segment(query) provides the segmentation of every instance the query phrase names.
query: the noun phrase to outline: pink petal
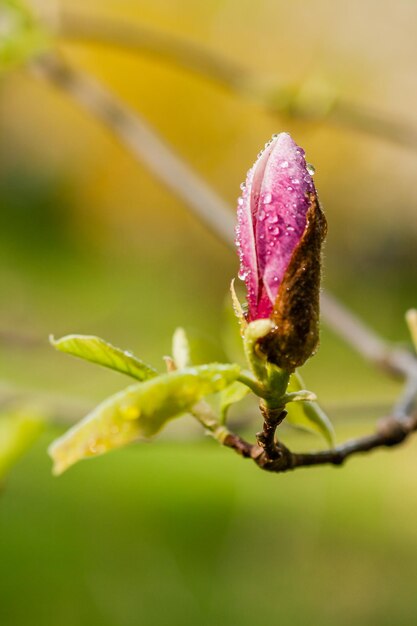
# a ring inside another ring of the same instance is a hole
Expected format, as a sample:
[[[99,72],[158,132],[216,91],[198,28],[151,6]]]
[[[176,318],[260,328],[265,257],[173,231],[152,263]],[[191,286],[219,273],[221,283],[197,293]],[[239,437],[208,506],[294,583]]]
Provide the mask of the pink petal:
[[[240,268],[239,277],[246,282],[249,311],[249,320],[268,318],[271,314],[278,291],[294,251],[304,232],[306,225],[306,214],[310,205],[309,194],[315,193],[314,183],[306,165],[303,151],[287,133],[279,133],[268,143],[247,175],[246,185],[242,186],[243,192],[238,201],[238,223],[236,231],[236,239],[240,260]]]
[[[309,193],[315,193],[314,183],[308,171],[303,151],[287,133],[281,133],[273,139],[263,176],[258,205],[255,235],[255,243],[257,255],[259,280],[263,285],[271,304],[268,316],[271,312],[280,286],[293,253],[303,234],[306,226],[306,214],[310,205]],[[258,316],[265,312],[258,310]]]

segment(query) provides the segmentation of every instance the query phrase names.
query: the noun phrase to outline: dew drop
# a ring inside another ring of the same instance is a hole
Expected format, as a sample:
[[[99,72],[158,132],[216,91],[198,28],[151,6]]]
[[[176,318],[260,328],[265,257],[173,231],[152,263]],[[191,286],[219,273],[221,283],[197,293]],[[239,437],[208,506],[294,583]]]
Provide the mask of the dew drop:
[[[312,164],[308,163],[307,164],[307,170],[308,172],[312,177],[315,173],[315,168]]]
[[[258,219],[261,221],[264,221],[266,216],[266,212],[263,210],[261,210],[258,215]]]
[[[263,201],[266,204],[270,204],[272,201],[272,194],[268,192],[264,194]]]
[[[239,197],[238,200],[238,205],[241,206],[244,204],[243,198]]]
[[[281,168],[288,168],[289,163],[287,162],[289,161],[285,160],[281,162],[280,165]]]
[[[246,280],[247,276],[248,276],[248,272],[241,268],[239,271],[238,276],[239,279],[243,281]]]
[[[240,186],[240,189],[243,191],[247,190],[246,189],[246,183],[244,182],[242,182]]]

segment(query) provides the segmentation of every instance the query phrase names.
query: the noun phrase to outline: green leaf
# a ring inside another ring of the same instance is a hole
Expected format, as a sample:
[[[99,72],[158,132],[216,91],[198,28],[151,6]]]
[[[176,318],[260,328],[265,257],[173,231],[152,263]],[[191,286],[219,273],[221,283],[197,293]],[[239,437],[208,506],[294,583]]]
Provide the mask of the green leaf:
[[[330,446],[334,445],[335,437],[334,429],[329,419],[318,403],[309,401],[301,402],[291,402],[286,407],[287,412],[286,421],[293,426],[321,435]],[[302,390],[304,384],[299,374],[296,373],[291,376],[288,390],[296,393]]]
[[[37,416],[24,411],[13,414],[0,416],[0,479],[31,446],[42,432],[44,425],[43,420]]]
[[[234,287],[235,279],[231,281],[230,289],[232,302],[233,310],[238,321],[240,330],[240,333],[243,338],[248,324],[244,313],[243,308],[239,300]]]
[[[251,390],[246,386],[240,382],[236,381],[224,389],[220,394],[220,405],[221,423],[225,424],[226,420],[228,411],[233,404],[237,403],[245,398],[249,394]]]
[[[313,401],[313,402],[317,400],[317,396],[312,392],[308,390],[303,389],[296,391],[287,393],[281,398],[285,404],[293,402]]]
[[[99,455],[132,442],[141,437],[149,437],[154,435],[170,420],[188,411],[204,396],[218,392],[234,382],[239,375],[240,369],[237,365],[211,364],[165,374],[142,383],[133,385],[109,398],[101,404],[86,417],[50,446],[49,453],[54,462],[54,474],[60,474],[73,464],[82,459]]]
[[[56,341],[52,336],[50,339],[51,344],[58,350],[114,370],[141,381],[147,380],[157,376],[157,371],[137,358],[131,353],[115,347],[96,336],[68,335]]]
[[[185,330],[182,328],[177,328],[173,336],[173,340],[172,351],[174,362],[178,370],[179,369],[183,369],[191,365],[190,346]]]

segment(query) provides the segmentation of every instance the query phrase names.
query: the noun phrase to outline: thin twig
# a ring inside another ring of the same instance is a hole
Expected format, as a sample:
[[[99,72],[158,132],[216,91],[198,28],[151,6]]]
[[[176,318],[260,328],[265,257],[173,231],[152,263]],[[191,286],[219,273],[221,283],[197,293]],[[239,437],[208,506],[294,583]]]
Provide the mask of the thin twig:
[[[69,8],[62,7],[58,19],[51,25],[58,35],[66,39],[80,41],[84,43],[99,43],[159,58],[166,62],[177,66],[232,90],[241,90],[249,78],[248,72],[234,63],[201,47],[201,45],[192,43],[178,37],[160,32],[138,25],[96,14],[83,12]]]
[[[320,94],[311,92],[303,84],[297,89],[292,86],[280,84],[274,79],[273,84],[265,88],[252,72],[214,52],[194,43],[167,33],[162,33],[140,25],[110,18],[72,8],[61,8],[58,19],[54,19],[51,26],[61,37],[88,43],[97,42],[156,57],[218,84],[248,99],[256,100],[267,112],[276,116],[286,116],[310,121],[317,120],[346,129],[350,129],[396,143],[408,148],[417,149],[417,129],[406,121],[398,120],[375,110],[347,101],[327,90]]]
[[[379,428],[375,434],[356,439],[351,440],[333,449],[317,452],[303,454],[295,453],[290,453],[290,458],[287,469],[293,469],[307,466],[328,464],[337,465],[341,465],[346,459],[355,454],[368,452],[375,449],[383,447],[394,447],[404,442],[411,434],[417,430],[417,416],[414,416],[400,422],[394,418],[389,418],[382,422]]]
[[[417,430],[417,414],[400,421],[393,416],[380,421],[377,431],[373,434],[359,438],[350,440],[332,449],[306,453],[298,453],[292,452],[281,443],[276,442],[276,450],[272,456],[262,446],[251,443],[231,432],[222,444],[231,448],[243,457],[252,459],[260,469],[276,473],[281,473],[302,467],[322,465],[328,464],[338,466],[342,465],[347,459],[354,455],[367,452],[379,448],[396,446],[404,442],[411,434]]]
[[[18,332],[13,329],[0,329],[0,346],[12,347],[26,349],[30,349],[42,346],[46,342],[42,338],[31,333],[23,332]]]
[[[75,101],[107,126],[137,160],[146,164],[152,173],[156,176],[172,191],[225,243],[230,247],[234,247],[234,217],[232,212],[220,196],[165,142],[138,113],[134,112],[87,74],[73,68],[58,55],[49,54],[36,59],[31,63],[35,73],[62,90]],[[322,315],[326,323],[361,354],[384,369],[402,376],[416,372],[416,363],[412,356],[403,350],[393,349],[362,321],[333,297],[323,293],[321,301]]]
[[[278,459],[281,455],[281,450],[275,439],[275,434],[278,427],[287,415],[287,411],[282,407],[273,410],[269,409],[261,402],[260,405],[260,409],[263,416],[263,430],[257,434],[257,440],[258,444],[264,451],[265,456],[269,459]]]
[[[35,407],[37,411],[45,417],[45,421],[49,424],[66,427],[73,424],[78,421],[91,410],[91,405],[84,400],[52,393],[47,393],[36,390],[23,389],[10,383],[0,382],[0,412],[5,413],[16,410],[18,411],[27,406]]]
[[[277,426],[282,422],[286,414],[285,410],[270,411],[266,405],[260,404],[261,411],[264,419],[262,432],[257,434],[257,444],[251,444],[234,433],[229,433],[222,443],[246,458],[252,458],[261,469],[272,472],[280,473],[301,467],[328,464],[339,466],[343,464],[346,459],[353,455],[370,451],[377,448],[386,447],[392,447],[400,444],[417,430],[417,377],[413,375],[407,378],[403,393],[393,409],[390,416],[378,421],[376,433],[359,438],[350,440],[329,450],[305,453],[296,453],[291,451],[281,442],[276,439]]]

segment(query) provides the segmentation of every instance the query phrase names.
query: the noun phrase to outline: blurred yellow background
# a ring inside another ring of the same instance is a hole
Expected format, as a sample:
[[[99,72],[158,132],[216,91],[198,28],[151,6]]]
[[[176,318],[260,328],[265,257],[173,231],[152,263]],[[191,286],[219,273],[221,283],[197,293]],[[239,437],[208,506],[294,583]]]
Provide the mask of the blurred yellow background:
[[[346,468],[303,471],[291,476],[267,476],[209,441],[189,440],[188,426],[173,422],[163,442],[122,451],[79,466],[60,479],[52,479],[45,446],[58,432],[51,427],[31,453],[13,469],[0,496],[0,615],[2,624],[76,625],[252,624],[263,621],[282,624],[411,625],[417,621],[415,590],[417,551],[416,443],[349,462]],[[0,313],[0,363],[2,380],[17,389],[85,408],[123,386],[121,377],[53,352],[47,342],[48,334],[93,333],[132,350],[159,368],[176,326],[185,326],[204,355],[224,359],[224,304],[230,281],[237,271],[237,257],[218,241],[147,168],[134,159],[107,129],[66,96],[23,67],[0,76],[0,282],[3,304]],[[273,133],[289,130],[316,168],[315,181],[329,222],[324,284],[389,339],[407,343],[404,310],[417,304],[417,197],[414,186],[417,163],[417,141],[408,146],[323,119],[312,121],[270,114],[260,103],[154,56],[63,36],[53,2],[31,3],[57,20],[54,44],[71,66],[90,73],[150,124],[234,208],[240,185],[260,148]],[[249,69],[261,85],[285,85],[318,99],[325,92],[410,127],[410,138],[417,130],[416,3],[403,1],[334,2],[219,0],[89,1],[58,4],[84,21],[100,16],[185,39]],[[372,429],[373,419],[389,409],[401,387],[374,370],[323,326],[321,351],[304,370],[309,388],[316,391],[336,424],[338,438]],[[314,447],[318,442],[308,436],[285,433],[296,448]]]

